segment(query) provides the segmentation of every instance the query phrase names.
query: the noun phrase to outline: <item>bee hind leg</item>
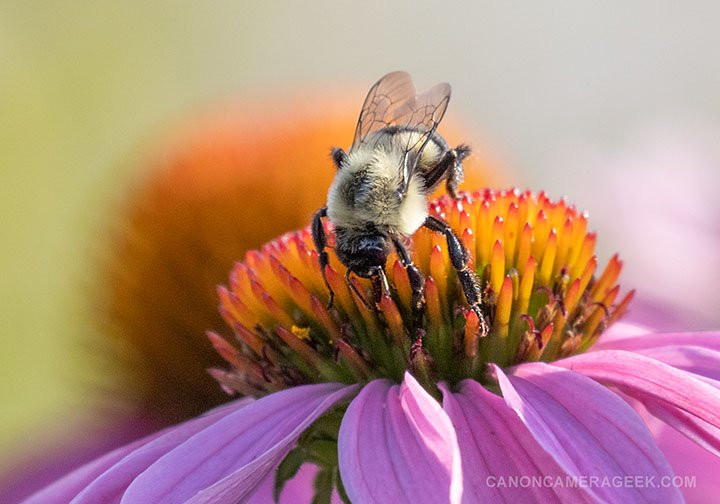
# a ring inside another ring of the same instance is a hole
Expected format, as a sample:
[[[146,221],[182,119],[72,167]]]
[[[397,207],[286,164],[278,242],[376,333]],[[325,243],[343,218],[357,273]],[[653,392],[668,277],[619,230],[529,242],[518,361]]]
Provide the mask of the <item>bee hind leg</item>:
[[[311,228],[313,241],[318,254],[318,259],[323,280],[328,290],[329,296],[327,306],[328,310],[332,307],[334,299],[334,292],[329,283],[326,276],[326,268],[330,262],[326,250],[327,244],[327,240],[324,228],[322,224],[322,218],[327,216],[327,208],[325,207],[316,212],[312,220]]]
[[[431,188],[437,184],[444,178],[446,182],[446,190],[454,199],[458,199],[457,191],[459,184],[463,181],[464,173],[462,162],[470,153],[471,149],[467,145],[461,144],[455,148],[448,150],[435,167],[430,170],[425,176],[426,183],[426,187]]]
[[[446,178],[446,191],[455,199],[459,199],[457,192],[459,184],[464,180],[464,171],[462,162],[471,152],[470,148],[467,145],[461,144],[455,148],[450,150],[446,156],[450,156],[451,161]]]
[[[475,272],[470,269],[468,265],[468,260],[467,251],[460,240],[447,223],[430,215],[422,225],[433,231],[443,233],[446,238],[450,260],[457,273],[462,288],[466,299],[471,309],[477,317],[479,322],[480,335],[484,337],[489,331],[488,324],[482,308],[482,294],[480,282]]]
[[[411,309],[413,317],[413,323],[414,327],[418,328],[422,327],[422,320],[424,312],[425,299],[424,298],[424,291],[425,279],[417,267],[413,264],[408,251],[401,241],[393,237],[393,243],[401,263],[407,272],[412,293],[411,304]]]

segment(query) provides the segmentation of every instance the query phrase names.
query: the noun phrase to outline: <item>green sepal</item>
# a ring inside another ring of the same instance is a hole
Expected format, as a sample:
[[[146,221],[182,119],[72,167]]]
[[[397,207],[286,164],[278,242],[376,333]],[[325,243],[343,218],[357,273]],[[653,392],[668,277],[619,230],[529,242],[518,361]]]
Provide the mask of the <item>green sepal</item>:
[[[336,467],[338,463],[337,441],[325,440],[320,440],[315,440],[306,446],[310,460],[318,465],[322,467]]]
[[[274,498],[277,502],[285,484],[297,474],[301,466],[305,463],[310,463],[319,467],[316,479],[316,493],[314,502],[326,502],[325,498],[330,498],[333,488],[337,486],[341,497],[346,501],[346,496],[339,477],[338,468],[337,437],[341,421],[348,404],[341,404],[332,409],[314,422],[300,437],[295,448],[289,452],[277,469],[274,488]],[[330,493],[326,495],[327,485]]]
[[[330,504],[334,487],[334,479],[333,470],[331,469],[322,468],[318,472],[314,481],[314,486],[315,494],[311,504]]]
[[[276,475],[273,494],[274,502],[278,502],[280,495],[285,484],[297,474],[301,466],[306,460],[306,455],[301,447],[297,447],[290,451],[280,464],[276,471]]]

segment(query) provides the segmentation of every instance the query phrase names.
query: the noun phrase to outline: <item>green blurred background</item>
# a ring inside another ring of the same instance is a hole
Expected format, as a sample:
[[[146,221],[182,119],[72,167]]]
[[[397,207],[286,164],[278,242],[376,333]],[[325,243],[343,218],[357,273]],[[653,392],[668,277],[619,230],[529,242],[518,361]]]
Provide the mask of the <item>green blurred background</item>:
[[[0,399],[0,452],[54,418],[61,418],[87,407],[99,385],[112,380],[92,355],[98,350],[86,344],[92,332],[90,297],[98,286],[95,266],[106,245],[106,231],[148,145],[184,118],[206,106],[251,92],[282,93],[299,86],[323,92],[336,86],[366,87],[384,73],[398,68],[410,71],[423,88],[445,79],[454,85],[451,114],[470,122],[519,174],[518,185],[547,189],[556,197],[568,193],[574,201],[587,201],[602,229],[604,200],[596,194],[598,185],[611,171],[598,153],[623,153],[659,123],[684,132],[703,131],[697,148],[715,162],[720,116],[719,4],[715,2],[686,2],[677,7],[657,2],[556,2],[527,5],[492,2],[321,2],[110,2],[90,2],[0,2]],[[700,175],[702,198],[713,199],[720,175],[711,168]],[[644,166],[637,168],[638,190],[652,188],[654,171]],[[653,153],[666,137],[650,135],[646,143]],[[622,167],[630,173],[644,161]]]
[[[3,271],[0,286],[0,449],[54,417],[70,415],[94,399],[93,392],[105,378],[86,341],[93,330],[90,317],[92,290],[99,287],[93,275],[106,241],[106,227],[135,170],[134,162],[151,138],[197,106],[237,90],[245,55],[254,56],[249,49],[250,25],[244,21],[253,10],[226,2],[210,13],[205,5],[170,2],[100,2],[4,2],[0,7],[0,211],[0,262]]]

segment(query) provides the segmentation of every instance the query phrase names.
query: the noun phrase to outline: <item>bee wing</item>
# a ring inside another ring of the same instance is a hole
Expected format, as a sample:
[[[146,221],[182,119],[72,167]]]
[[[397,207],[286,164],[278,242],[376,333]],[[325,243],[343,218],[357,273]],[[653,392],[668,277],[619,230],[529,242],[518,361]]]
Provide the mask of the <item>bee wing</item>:
[[[374,84],[369,91],[361,110],[351,150],[364,143],[369,134],[394,124],[399,112],[406,110],[405,105],[416,98],[416,91],[410,76],[407,72],[397,71],[385,75]]]
[[[423,94],[417,96],[411,77],[407,72],[397,71],[385,75],[372,86],[365,100],[359,118],[351,151],[364,144],[371,133],[390,126],[397,126],[415,130],[422,133],[416,141],[405,146],[403,162],[399,168],[401,172],[400,194],[404,195],[407,191],[408,185],[425,146],[443,118],[449,102],[451,91],[450,85],[446,83],[438,84]]]
[[[401,168],[402,172],[400,192],[403,196],[406,192],[411,178],[416,168],[419,159],[430,138],[437,128],[445,113],[450,100],[451,88],[448,83],[440,83],[421,95],[408,100],[399,107],[395,112],[393,124],[402,125],[416,130],[422,133],[414,143],[406,145],[404,150],[405,154]]]

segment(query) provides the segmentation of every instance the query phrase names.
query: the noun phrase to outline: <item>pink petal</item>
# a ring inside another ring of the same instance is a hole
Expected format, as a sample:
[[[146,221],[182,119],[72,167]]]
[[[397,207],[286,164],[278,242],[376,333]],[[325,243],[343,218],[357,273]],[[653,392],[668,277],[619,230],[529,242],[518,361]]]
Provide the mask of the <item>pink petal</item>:
[[[720,493],[720,459],[690,440],[674,429],[656,419],[653,419],[660,425],[652,430],[661,449],[666,455],[674,470],[676,477],[682,478],[676,481],[681,487],[687,501],[696,504],[717,504]]]
[[[574,356],[555,363],[588,376],[602,383],[617,387],[623,392],[641,402],[650,412],[710,451],[720,456],[720,390],[694,377],[689,373],[674,368],[656,360],[636,353],[619,350],[606,350]]]
[[[64,504],[70,502],[80,491],[117,462],[136,449],[142,446],[155,436],[148,437],[117,449],[93,461],[86,464],[48,486],[40,490],[24,500],[22,504]]]
[[[78,418],[73,415],[52,419],[34,438],[31,446],[26,441],[13,443],[3,454],[4,467],[0,472],[0,502],[21,502],[39,490],[52,484],[86,464],[120,447],[144,437],[159,430],[161,426],[141,411],[129,412],[110,419],[93,419],[93,411],[89,410]]]
[[[644,349],[640,349],[635,352],[660,361],[673,367],[693,374],[698,378],[716,387],[720,387],[720,351],[713,350],[704,347],[696,346],[668,345],[669,346],[656,347]]]
[[[608,350],[612,349],[634,351],[656,347],[672,345],[688,345],[705,347],[713,350],[720,351],[720,332],[690,332],[637,334],[631,330],[623,337],[616,331],[613,338],[605,339],[601,337],[597,344],[593,346],[593,350]]]
[[[376,380],[367,384],[350,405],[342,421],[338,442],[340,471],[346,492],[352,502],[369,503],[459,503],[462,495],[462,473],[459,449],[453,426],[437,401],[424,390],[410,374],[406,373],[403,384],[399,386],[385,380]]]
[[[356,387],[329,383],[302,386],[284,390],[259,399],[241,410],[231,413],[193,436],[159,459],[133,481],[123,496],[122,503],[147,502],[179,503],[192,502],[239,502],[251,495],[266,475],[276,467],[304,430],[330,407],[354,391]]]
[[[672,470],[642,420],[634,410],[617,395],[582,375],[542,363],[531,363],[518,366],[512,376],[506,376],[499,367],[492,365],[507,405],[514,409],[538,442],[569,475],[581,478],[610,478],[651,478],[658,483],[663,477],[672,476]],[[682,497],[677,488],[655,488],[651,485],[595,484],[589,482],[588,490],[598,499],[604,502],[682,502]]]
[[[212,425],[219,420],[253,402],[253,398],[245,398],[234,402],[229,406],[220,407],[202,416],[166,430],[160,436],[154,436],[151,441],[134,450],[99,476],[72,500],[72,504],[84,504],[120,502],[124,492],[135,478],[161,457],[197,433]]]
[[[559,478],[565,478],[566,474],[535,440],[515,413],[510,409],[502,398],[490,392],[473,380],[464,380],[458,393],[451,393],[442,383],[443,405],[455,428],[462,457],[464,490],[463,497],[466,502],[587,502],[590,495],[580,488],[567,488],[551,485],[511,485],[512,478],[535,478],[550,477],[552,482]]]
[[[606,330],[602,333],[598,341],[593,347],[593,348],[601,342],[604,343],[619,339],[624,339],[629,337],[642,336],[647,335],[655,330],[632,321],[626,321],[624,320],[613,324]]]
[[[677,303],[669,303],[650,298],[639,292],[633,300],[628,313],[622,317],[622,321],[611,325],[609,332],[620,332],[621,328],[615,326],[634,326],[638,329],[645,328],[645,333],[661,331],[670,332],[707,329],[714,326],[709,319],[704,319],[696,313],[692,313],[688,310],[678,309]],[[608,331],[603,331],[603,339]]]
[[[216,409],[196,419],[177,426],[171,427],[158,432],[112,451],[101,457],[77,469],[50,485],[37,492],[24,501],[24,504],[40,504],[65,503],[69,502],[96,479],[132,453],[145,447],[153,442],[177,431],[190,436],[206,425],[248,404],[251,400],[243,399]]]

